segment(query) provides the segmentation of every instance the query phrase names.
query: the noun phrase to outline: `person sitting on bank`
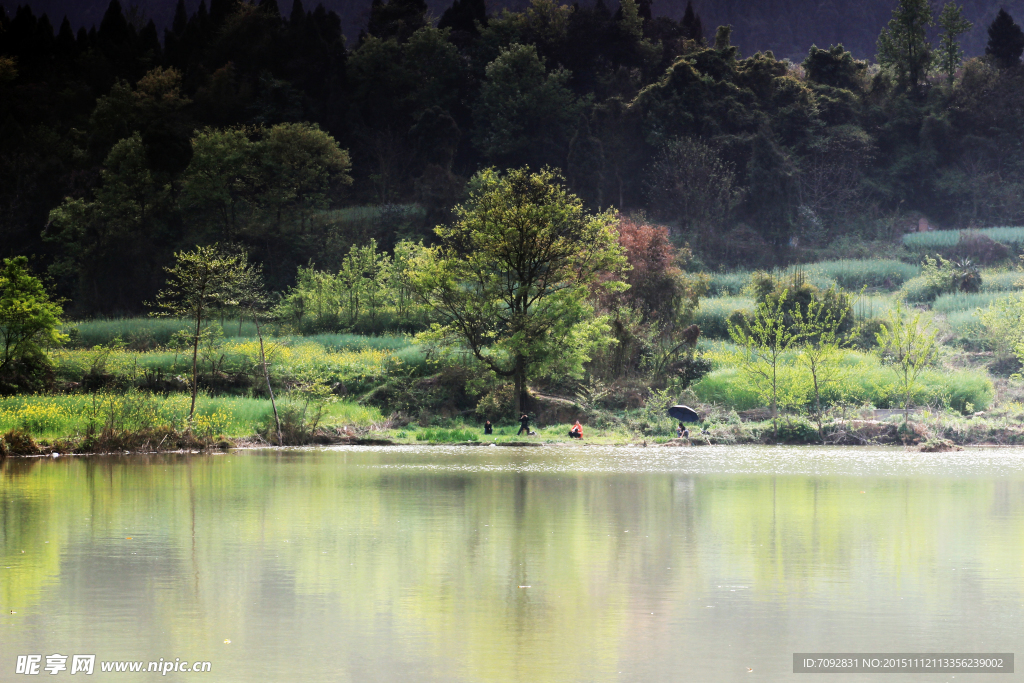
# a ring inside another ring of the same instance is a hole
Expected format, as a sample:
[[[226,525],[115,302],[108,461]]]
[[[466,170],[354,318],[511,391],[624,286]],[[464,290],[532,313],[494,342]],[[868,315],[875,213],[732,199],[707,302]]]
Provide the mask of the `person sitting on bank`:
[[[517,433],[517,436],[523,434],[524,432],[528,435],[530,435],[530,431],[529,427],[530,423],[530,419],[527,414],[523,413],[519,419],[521,425],[520,429]]]
[[[583,434],[582,427],[581,423],[577,420],[570,430],[569,435],[570,438],[581,439],[583,438]]]
[[[679,423],[677,429],[677,438],[689,438],[689,431],[683,423]]]
[[[492,423],[488,420],[486,421],[485,422],[484,429],[484,433],[485,435],[489,435],[493,434],[493,430]]]

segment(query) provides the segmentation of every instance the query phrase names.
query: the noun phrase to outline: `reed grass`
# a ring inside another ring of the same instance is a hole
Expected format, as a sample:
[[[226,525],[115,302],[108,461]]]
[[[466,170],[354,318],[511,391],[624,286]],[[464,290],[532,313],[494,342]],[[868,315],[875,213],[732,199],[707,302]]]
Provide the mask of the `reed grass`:
[[[965,293],[961,292],[939,295],[932,304],[932,310],[939,313],[947,313],[955,311],[967,311],[987,307],[996,300],[1004,297],[1006,293],[995,292]]]
[[[961,241],[961,230],[946,230],[944,231],[914,232],[903,235],[903,244],[909,248],[921,250],[947,248],[956,246]],[[997,242],[1010,245],[1019,245],[1024,244],[1024,227],[1005,226],[974,230],[970,231],[987,237]]]

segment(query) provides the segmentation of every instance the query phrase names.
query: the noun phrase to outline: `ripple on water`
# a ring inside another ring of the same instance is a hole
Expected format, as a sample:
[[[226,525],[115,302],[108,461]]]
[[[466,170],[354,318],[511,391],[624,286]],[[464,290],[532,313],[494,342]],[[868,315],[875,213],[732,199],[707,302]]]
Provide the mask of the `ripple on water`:
[[[1024,449],[972,448],[950,453],[922,453],[897,447],[730,446],[708,446],[688,448],[671,448],[624,446],[571,446],[549,445],[539,448],[500,448],[410,445],[389,447],[331,447],[311,451],[321,458],[333,458],[344,453],[348,464],[359,467],[394,470],[445,472],[515,473],[641,473],[890,476],[924,475],[954,477],[1001,476],[1024,473]]]

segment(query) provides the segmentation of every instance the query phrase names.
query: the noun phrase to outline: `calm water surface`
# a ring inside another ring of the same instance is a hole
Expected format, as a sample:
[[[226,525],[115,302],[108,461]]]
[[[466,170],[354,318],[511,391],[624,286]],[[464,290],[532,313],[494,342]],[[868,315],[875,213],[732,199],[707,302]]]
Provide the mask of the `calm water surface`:
[[[0,681],[33,680],[14,673],[17,654],[95,654],[98,660],[209,660],[211,674],[169,674],[160,680],[265,681],[953,681],[951,674],[793,675],[793,652],[1024,652],[1024,451],[981,450],[931,455],[888,449],[729,448],[679,449],[575,447],[530,449],[417,447],[384,449],[348,448],[296,451],[243,451],[220,455],[8,461],[0,464]],[[97,673],[85,680],[155,681],[159,674]],[[954,675],[957,680],[1011,681],[1016,675]],[[42,673],[40,680],[76,678]]]

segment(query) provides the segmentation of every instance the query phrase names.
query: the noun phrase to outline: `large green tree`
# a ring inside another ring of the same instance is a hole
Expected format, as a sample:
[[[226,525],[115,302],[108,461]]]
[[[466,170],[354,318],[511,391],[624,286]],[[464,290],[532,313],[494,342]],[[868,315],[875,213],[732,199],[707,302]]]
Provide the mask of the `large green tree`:
[[[491,168],[475,176],[469,201],[456,209],[457,219],[452,225],[435,229],[440,242],[419,259],[414,279],[417,293],[432,310],[438,320],[424,338],[436,343],[466,348],[497,376],[513,380],[519,410],[527,410],[527,381],[542,372],[557,372],[565,376],[579,376],[592,350],[602,342],[607,328],[603,318],[596,316],[591,301],[593,290],[622,287],[599,275],[621,268],[625,258],[618,243],[614,217],[610,213],[588,214],[579,199],[567,191],[559,174],[547,169],[535,173],[524,167],[501,174]]]

